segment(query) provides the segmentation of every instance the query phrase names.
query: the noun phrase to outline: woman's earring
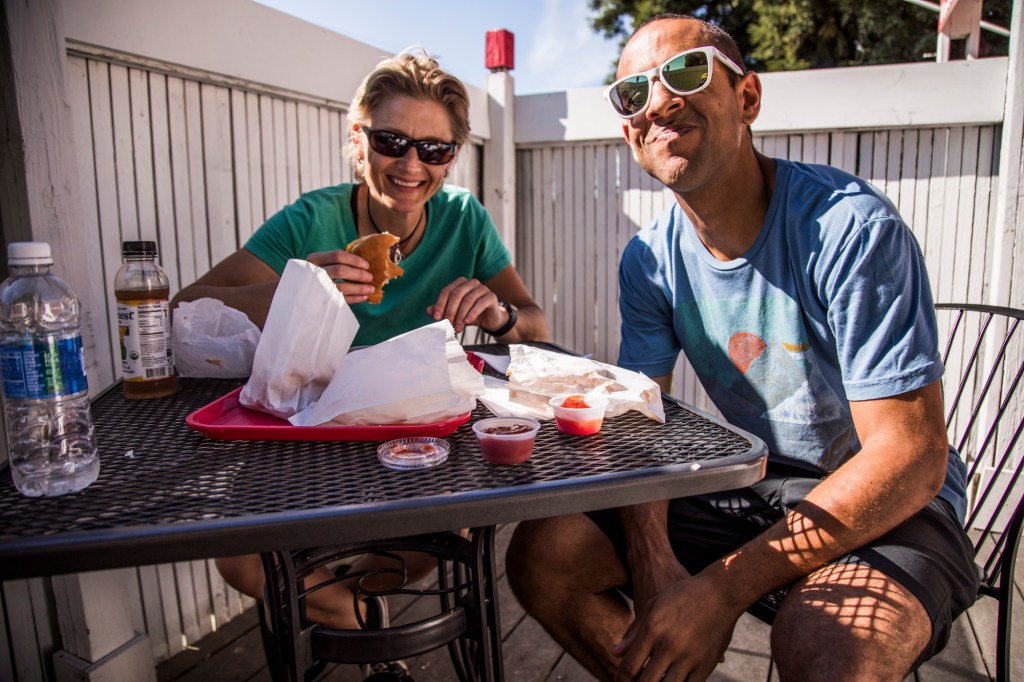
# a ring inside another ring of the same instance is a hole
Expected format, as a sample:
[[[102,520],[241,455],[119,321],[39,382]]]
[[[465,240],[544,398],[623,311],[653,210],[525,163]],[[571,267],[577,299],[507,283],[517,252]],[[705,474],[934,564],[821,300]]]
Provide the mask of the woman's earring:
[[[445,169],[443,177],[447,178],[449,175],[449,169]]]

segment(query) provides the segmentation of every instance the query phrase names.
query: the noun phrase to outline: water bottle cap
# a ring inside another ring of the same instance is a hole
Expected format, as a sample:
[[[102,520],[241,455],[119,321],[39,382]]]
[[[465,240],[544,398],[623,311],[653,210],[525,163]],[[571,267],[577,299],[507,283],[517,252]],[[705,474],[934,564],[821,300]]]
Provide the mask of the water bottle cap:
[[[157,254],[157,246],[155,241],[124,241],[122,245],[122,256],[150,256],[155,257]]]
[[[8,245],[8,265],[52,265],[53,261],[49,244],[45,242],[13,242]]]

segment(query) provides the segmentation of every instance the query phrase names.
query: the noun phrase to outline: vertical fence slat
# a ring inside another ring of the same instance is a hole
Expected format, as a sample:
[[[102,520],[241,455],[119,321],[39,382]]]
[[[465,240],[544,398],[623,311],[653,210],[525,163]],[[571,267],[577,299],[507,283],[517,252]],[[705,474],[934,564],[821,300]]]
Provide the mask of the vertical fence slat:
[[[149,95],[152,112],[151,118],[153,153],[153,174],[156,217],[155,230],[159,248],[159,259],[167,273],[171,291],[175,293],[180,287],[179,270],[174,265],[177,261],[177,246],[175,236],[175,212],[173,182],[171,172],[172,164],[168,114],[169,110],[167,83],[167,77],[161,74],[150,74],[149,83]]]
[[[583,353],[595,354],[598,350],[596,346],[596,335],[595,308],[598,298],[597,277],[611,277],[612,273],[599,271],[597,262],[595,246],[596,240],[595,228],[596,219],[595,172],[596,158],[594,145],[586,145],[582,150],[582,185],[580,193],[583,205],[582,220],[582,250],[581,259],[584,296],[579,299],[582,310],[578,316],[579,326],[578,338]]]
[[[227,88],[205,84],[201,86],[202,100],[202,117],[203,153],[206,183],[205,187],[207,207],[208,237],[210,251],[209,268],[235,251],[238,245],[235,211],[231,129],[231,109],[230,94]]]
[[[94,164],[94,143],[92,129],[92,109],[90,101],[89,64],[82,58],[70,58],[68,62],[68,95],[73,109],[82,113],[72,119],[79,181],[82,187],[82,213],[77,217],[83,238],[79,252],[91,263],[102,264],[103,235],[100,228],[96,168]],[[110,302],[107,295],[103,267],[87,268],[89,286],[83,291],[78,292],[82,303],[83,340],[91,340],[94,345],[84,348],[91,393],[95,394],[114,380],[120,368],[115,361],[110,322],[113,318]]]
[[[254,93],[247,93],[245,97],[246,125],[246,142],[248,146],[249,206],[249,216],[247,222],[239,221],[239,245],[243,245],[248,238],[264,221],[264,208],[262,166],[262,132],[260,124],[259,96]]]
[[[209,229],[206,195],[206,169],[204,161],[203,136],[202,97],[199,83],[187,79],[184,83],[185,119],[185,127],[188,164],[187,168],[189,188],[187,196],[191,213],[191,244],[196,277],[205,272],[211,266],[208,235]]]
[[[153,152],[152,125],[150,113],[150,97],[147,72],[139,69],[129,69],[128,75],[130,106],[132,121],[132,144],[134,179],[138,216],[138,239],[157,240],[157,222],[153,167]]]
[[[296,137],[295,142],[298,165],[298,181],[299,193],[304,193],[314,189],[313,165],[311,137],[313,133],[310,129],[309,105],[304,103],[296,103],[295,108]]]
[[[128,68],[118,65],[110,65],[110,100],[115,168],[114,179],[117,199],[118,217],[120,228],[120,239],[139,239],[137,199],[134,189],[134,168],[132,148],[132,117],[129,91]]]
[[[253,220],[251,210],[252,203],[250,171],[252,163],[249,144],[248,117],[246,109],[246,94],[240,90],[234,89],[227,93],[230,101],[229,114],[230,126],[229,130],[230,150],[233,161],[234,172],[232,176],[233,184],[233,195],[235,199],[235,216],[234,223],[236,231],[234,242],[236,246],[242,244],[251,232]]]
[[[298,103],[287,100],[284,104],[284,143],[283,156],[285,163],[285,175],[287,192],[285,202],[292,202],[302,191],[300,172],[298,114]]]

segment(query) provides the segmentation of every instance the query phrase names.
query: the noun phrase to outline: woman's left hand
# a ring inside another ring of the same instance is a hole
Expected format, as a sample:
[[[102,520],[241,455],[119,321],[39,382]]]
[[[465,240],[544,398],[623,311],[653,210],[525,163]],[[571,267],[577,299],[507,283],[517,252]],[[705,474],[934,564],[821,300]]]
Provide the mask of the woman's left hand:
[[[486,329],[496,329],[506,322],[508,313],[499,304],[499,299],[488,287],[478,280],[460,277],[441,290],[436,303],[427,309],[427,313],[437,321],[448,318],[457,333],[461,333],[468,325],[476,325]]]

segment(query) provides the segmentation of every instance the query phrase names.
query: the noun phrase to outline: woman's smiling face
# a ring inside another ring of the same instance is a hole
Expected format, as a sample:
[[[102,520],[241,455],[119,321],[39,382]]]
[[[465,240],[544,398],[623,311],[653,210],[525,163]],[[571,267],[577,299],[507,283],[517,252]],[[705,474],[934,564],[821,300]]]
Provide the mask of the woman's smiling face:
[[[364,161],[363,174],[374,200],[393,211],[418,214],[428,199],[434,195],[443,184],[445,173],[456,158],[443,165],[431,165],[420,162],[416,148],[411,146],[402,158],[387,157],[372,150],[366,135],[359,126],[353,126],[353,135],[359,135],[359,153]],[[438,102],[396,95],[385,100],[371,112],[367,124],[371,128],[398,133],[417,140],[453,141],[452,127],[447,110]]]

